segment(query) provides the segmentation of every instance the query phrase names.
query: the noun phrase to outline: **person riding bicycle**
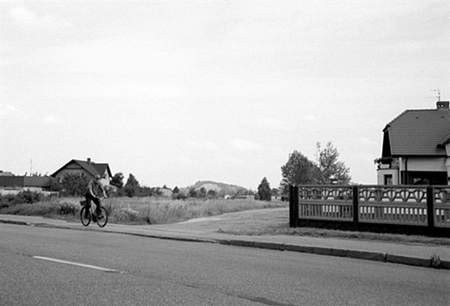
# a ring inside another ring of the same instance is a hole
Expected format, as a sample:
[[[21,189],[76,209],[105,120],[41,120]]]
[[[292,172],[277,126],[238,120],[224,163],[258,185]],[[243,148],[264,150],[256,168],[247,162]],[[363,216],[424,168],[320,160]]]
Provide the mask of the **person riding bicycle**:
[[[107,198],[106,189],[106,185],[103,181],[101,176],[96,174],[95,178],[90,180],[87,186],[88,190],[85,195],[86,203],[89,208],[92,200],[96,206],[96,208],[95,212],[96,216],[100,218],[102,217],[101,210],[101,203],[100,198]]]

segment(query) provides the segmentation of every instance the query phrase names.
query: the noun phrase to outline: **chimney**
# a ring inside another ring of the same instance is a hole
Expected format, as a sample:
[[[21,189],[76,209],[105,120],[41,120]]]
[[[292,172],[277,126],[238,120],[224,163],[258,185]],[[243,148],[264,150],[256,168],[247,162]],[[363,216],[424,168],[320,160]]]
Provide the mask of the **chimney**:
[[[441,109],[445,110],[449,110],[449,101],[440,101],[436,102],[436,107],[439,111]]]
[[[89,156],[87,159],[87,163],[91,163],[91,158]]]

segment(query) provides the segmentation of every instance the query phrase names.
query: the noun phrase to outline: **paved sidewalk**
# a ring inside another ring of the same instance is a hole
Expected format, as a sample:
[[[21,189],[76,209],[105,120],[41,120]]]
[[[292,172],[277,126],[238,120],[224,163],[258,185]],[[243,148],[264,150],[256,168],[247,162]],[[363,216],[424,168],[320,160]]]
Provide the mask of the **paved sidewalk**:
[[[180,223],[159,225],[133,225],[109,224],[103,229],[93,225],[84,228],[80,223],[67,222],[62,220],[31,216],[0,215],[0,223],[7,223],[41,227],[49,227],[79,230],[98,231],[125,234],[164,239],[170,239],[225,244],[230,245],[302,252],[326,255],[338,256],[404,264],[428,267],[435,267],[450,269],[450,246],[429,246],[418,244],[407,244],[339,238],[324,238],[290,235],[265,235],[257,236],[228,234],[219,232],[220,227],[226,225],[227,220],[248,215],[250,218],[259,211],[250,211],[245,213],[232,213],[214,217],[195,219]]]

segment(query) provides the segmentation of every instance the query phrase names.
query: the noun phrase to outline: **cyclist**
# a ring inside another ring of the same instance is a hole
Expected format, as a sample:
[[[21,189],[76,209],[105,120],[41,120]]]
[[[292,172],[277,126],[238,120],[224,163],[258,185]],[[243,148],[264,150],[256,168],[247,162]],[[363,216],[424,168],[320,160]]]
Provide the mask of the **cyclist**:
[[[95,213],[97,217],[102,218],[101,209],[101,203],[100,198],[107,198],[106,189],[106,185],[103,181],[101,176],[96,174],[95,178],[90,180],[88,184],[88,190],[85,195],[86,203],[87,207],[90,207],[91,203],[92,200],[96,206],[96,208]]]

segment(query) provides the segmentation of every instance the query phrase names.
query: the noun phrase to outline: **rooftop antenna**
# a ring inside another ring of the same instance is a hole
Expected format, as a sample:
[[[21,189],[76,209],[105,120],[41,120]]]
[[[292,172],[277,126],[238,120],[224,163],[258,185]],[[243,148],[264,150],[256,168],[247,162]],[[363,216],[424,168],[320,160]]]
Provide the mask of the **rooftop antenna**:
[[[32,175],[32,159],[30,159],[30,175]]]
[[[438,100],[438,102],[442,100],[440,100],[441,96],[440,89],[439,88],[437,89],[431,90],[436,93],[436,97]]]

